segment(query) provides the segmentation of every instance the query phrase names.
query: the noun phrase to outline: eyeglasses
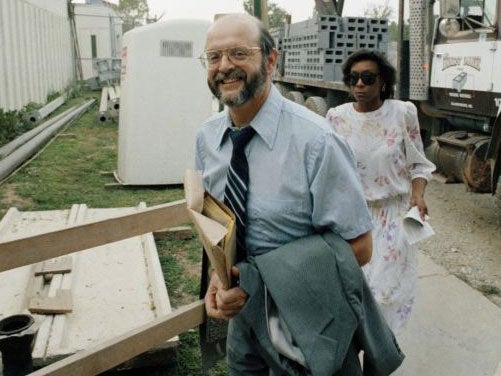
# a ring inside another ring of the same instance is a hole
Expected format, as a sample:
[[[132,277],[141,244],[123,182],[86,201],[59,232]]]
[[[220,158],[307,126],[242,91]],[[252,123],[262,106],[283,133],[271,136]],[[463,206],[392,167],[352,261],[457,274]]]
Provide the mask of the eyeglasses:
[[[239,46],[220,50],[209,50],[204,52],[199,58],[204,68],[209,69],[217,67],[220,63],[224,54],[226,54],[228,60],[235,64],[241,64],[245,62],[256,52],[262,49],[259,47],[252,47]]]
[[[374,73],[369,71],[363,71],[362,73],[356,72],[350,72],[349,76],[348,77],[349,84],[350,86],[354,86],[358,83],[359,79],[361,79],[363,84],[366,85],[373,85],[376,81],[376,79],[379,74]]]

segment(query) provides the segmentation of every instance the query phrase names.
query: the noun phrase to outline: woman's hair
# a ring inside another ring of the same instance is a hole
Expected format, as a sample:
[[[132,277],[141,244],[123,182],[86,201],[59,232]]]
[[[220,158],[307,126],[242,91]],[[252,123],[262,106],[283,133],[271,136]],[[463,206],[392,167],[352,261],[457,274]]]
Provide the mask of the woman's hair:
[[[343,78],[343,82],[346,86],[350,87],[350,80],[349,78],[352,66],[357,62],[369,60],[375,62],[378,66],[380,75],[384,84],[384,90],[381,90],[380,96],[382,100],[394,97],[394,87],[396,83],[396,70],[388,60],[383,53],[377,51],[361,49],[355,52],[349,56],[342,66]]]

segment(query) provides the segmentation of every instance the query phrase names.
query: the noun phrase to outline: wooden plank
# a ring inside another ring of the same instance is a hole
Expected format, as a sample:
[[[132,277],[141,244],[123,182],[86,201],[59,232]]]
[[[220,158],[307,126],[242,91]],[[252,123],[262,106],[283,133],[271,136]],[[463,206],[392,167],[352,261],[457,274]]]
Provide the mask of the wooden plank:
[[[10,207],[7,212],[1,220],[0,223],[0,237],[2,234],[8,226],[9,223],[13,222],[19,217],[20,213],[17,208],[13,207]]]
[[[107,176],[114,177],[114,172],[112,171],[101,171],[98,173],[102,176]]]
[[[71,257],[65,256],[60,258],[45,261],[41,266],[39,270],[35,270],[35,276],[47,274],[59,274],[70,273],[72,269],[73,265],[73,261]]]
[[[46,296],[48,297],[36,297],[31,299],[29,303],[28,309],[31,313],[48,314],[59,314],[72,312],[73,308],[73,302],[71,290],[63,289],[58,289],[54,297]]]
[[[151,207],[140,212],[85,224],[72,226],[65,229],[0,243],[0,272],[22,266],[38,262],[120,240],[166,228],[177,226],[190,221],[186,207],[185,199]]]
[[[32,354],[35,366],[43,366],[54,361],[54,356],[61,356],[56,352],[60,346],[65,329],[66,318],[66,314],[42,314],[37,316],[42,324],[36,338]],[[64,289],[71,290],[72,286],[72,273],[66,273],[54,276],[50,282],[49,290],[47,296],[52,297],[56,295],[58,289]],[[67,225],[73,225],[84,221],[87,208],[86,204],[73,204],[69,213],[67,221]],[[43,265],[58,260],[69,259],[72,265],[76,266],[75,258],[76,254],[69,256],[64,256],[49,260],[43,263],[35,264],[35,268],[40,265],[40,270],[42,270]],[[42,279],[42,285],[37,286],[34,284],[32,297],[38,296],[42,296],[43,290],[43,276],[34,276],[35,280]]]
[[[149,323],[116,338],[105,342],[92,348],[79,352],[62,360],[40,369],[30,374],[32,376],[40,376],[44,375],[55,376],[85,376],[96,375],[112,368],[144,352],[189,329],[196,327],[205,320],[205,309],[203,299],[182,307],[170,314],[160,317]]]
[[[179,226],[175,227],[156,231],[153,234],[155,240],[162,240],[166,239],[171,240],[185,240],[193,238],[194,234],[193,230],[191,226]]]
[[[43,359],[45,356],[48,343],[54,318],[54,315],[36,315],[40,323],[40,326],[36,337],[34,347],[32,353],[32,357],[34,360],[39,359]]]
[[[157,316],[156,317],[172,313],[172,310],[162,268],[159,259],[153,234],[149,233],[147,234],[143,234],[141,238],[143,247],[143,250],[147,267],[147,272],[150,283],[151,295]],[[142,202],[139,206],[139,208],[144,208],[146,203]]]
[[[47,346],[44,361],[48,361],[61,356],[60,354],[64,335],[67,318],[67,314],[56,314],[53,319],[50,336],[47,342]],[[63,275],[61,283],[61,289],[66,290],[64,289],[71,290],[72,286],[72,273],[68,273]]]
[[[32,355],[32,359],[43,359],[45,356],[47,345],[49,339],[54,317],[53,315],[35,315],[34,315],[40,324],[38,332],[33,346]],[[36,276],[32,273],[32,278],[28,286],[28,291],[26,295],[26,307],[28,306],[31,299],[35,297],[43,296],[45,283],[43,275]],[[41,269],[43,263],[33,265],[33,270]],[[53,283],[56,281],[51,281],[51,285]]]

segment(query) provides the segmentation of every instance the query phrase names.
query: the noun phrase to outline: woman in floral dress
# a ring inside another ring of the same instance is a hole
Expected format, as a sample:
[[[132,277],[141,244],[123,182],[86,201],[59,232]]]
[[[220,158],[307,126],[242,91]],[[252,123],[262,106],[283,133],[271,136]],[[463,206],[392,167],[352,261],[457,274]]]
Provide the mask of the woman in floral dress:
[[[402,228],[403,217],[412,206],[417,206],[423,220],[428,211],[424,198],[425,187],[435,167],[424,155],[416,108],[412,103],[392,99],[396,80],[395,70],[383,55],[373,51],[361,50],[349,56],[343,67],[343,81],[349,88],[356,102],[344,104],[329,110],[326,116],[335,130],[344,136],[354,151],[357,161],[357,166],[374,223],[372,260],[363,269],[374,296],[381,308],[384,316],[396,335],[400,334],[403,327],[408,318],[415,300],[417,277],[417,248],[408,243]]]

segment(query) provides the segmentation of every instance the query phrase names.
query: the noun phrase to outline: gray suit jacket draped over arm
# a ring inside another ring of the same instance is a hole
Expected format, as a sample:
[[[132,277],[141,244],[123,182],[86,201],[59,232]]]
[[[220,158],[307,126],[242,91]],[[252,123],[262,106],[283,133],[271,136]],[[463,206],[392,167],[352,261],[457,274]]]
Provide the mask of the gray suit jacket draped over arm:
[[[253,299],[252,291],[262,291],[264,283],[276,304],[294,339],[303,352],[309,369],[312,375],[331,376],[349,369],[359,362],[356,353],[359,349],[365,351],[363,375],[388,375],[402,364],[404,356],[400,350],[393,334],[380,313],[361,270],[348,243],[335,234],[329,232],[321,235],[317,234],[300,239],[265,254],[251,258],[250,263],[240,263],[240,286],[250,294],[248,301],[240,314],[254,330],[259,338],[268,333],[263,321],[256,318],[265,316],[263,298]],[[265,349],[272,351],[269,347],[270,341],[262,344]],[[357,351],[349,351],[353,346]]]

